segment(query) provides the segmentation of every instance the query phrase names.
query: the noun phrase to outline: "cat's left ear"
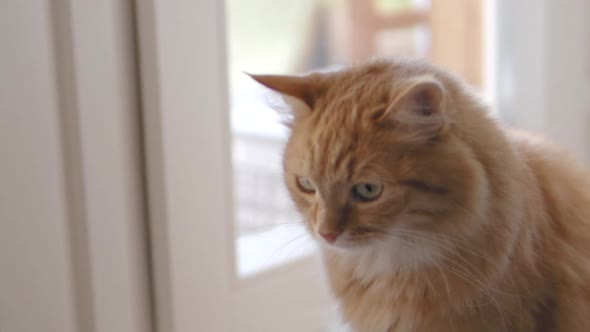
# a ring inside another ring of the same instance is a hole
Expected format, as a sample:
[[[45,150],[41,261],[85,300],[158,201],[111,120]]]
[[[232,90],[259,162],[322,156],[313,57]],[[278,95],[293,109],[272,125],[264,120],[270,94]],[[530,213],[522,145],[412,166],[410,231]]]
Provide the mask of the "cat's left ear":
[[[423,139],[432,139],[444,132],[448,125],[447,110],[447,93],[443,84],[434,77],[430,76],[426,76],[411,79],[403,83],[394,93],[393,99],[389,106],[381,117],[381,119],[386,119],[394,122],[399,131],[403,131],[406,136],[410,138]]]
[[[325,91],[326,86],[324,77],[320,74],[312,74],[305,76],[273,75],[261,75],[247,74],[252,78],[261,84],[281,94],[285,100],[292,108],[293,114],[296,118],[312,112],[316,104],[316,102]]]

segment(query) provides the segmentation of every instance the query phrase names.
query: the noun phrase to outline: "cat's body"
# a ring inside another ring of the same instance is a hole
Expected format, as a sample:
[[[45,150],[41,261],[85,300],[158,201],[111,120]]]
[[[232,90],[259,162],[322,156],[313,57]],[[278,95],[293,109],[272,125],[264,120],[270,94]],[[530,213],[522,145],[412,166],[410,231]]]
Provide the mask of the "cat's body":
[[[295,97],[293,131],[285,152],[286,181],[296,205],[308,221],[310,230],[324,245],[322,249],[331,287],[341,306],[344,319],[358,332],[429,331],[483,332],[510,331],[534,332],[557,331],[577,332],[590,331],[590,177],[562,152],[532,136],[507,131],[490,119],[483,104],[458,80],[438,68],[419,62],[394,60],[370,63],[338,73],[299,77],[257,76],[257,80],[287,96]]]
[[[358,331],[577,331],[590,331],[590,235],[588,231],[590,218],[590,197],[586,191],[590,185],[568,157],[539,141],[511,134],[516,137],[512,142],[516,150],[518,163],[524,173],[514,179],[514,193],[520,200],[507,210],[515,209],[520,211],[507,213],[507,223],[522,223],[515,228],[499,229],[497,222],[480,238],[474,238],[458,243],[447,262],[425,266],[416,269],[383,271],[385,266],[394,266],[395,257],[389,256],[379,248],[365,255],[339,254],[324,250],[328,273],[334,293],[340,299],[344,315]],[[489,254],[488,248],[512,248],[496,258]],[[497,218],[501,220],[503,211],[499,209]],[[520,214],[521,221],[515,220],[514,214]],[[511,195],[502,191],[498,196]],[[490,232],[506,233],[499,236]]]

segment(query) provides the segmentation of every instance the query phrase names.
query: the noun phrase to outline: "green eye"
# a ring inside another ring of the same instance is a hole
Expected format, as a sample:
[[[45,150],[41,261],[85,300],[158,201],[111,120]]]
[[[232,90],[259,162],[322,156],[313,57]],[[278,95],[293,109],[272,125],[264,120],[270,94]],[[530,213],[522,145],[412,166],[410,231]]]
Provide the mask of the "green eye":
[[[375,200],[379,197],[383,190],[383,185],[379,184],[367,183],[364,183],[353,186],[353,194],[354,198],[358,200],[363,202],[367,202]]]
[[[314,193],[316,189],[315,188],[311,181],[306,178],[301,176],[297,176],[296,179],[297,184],[299,189],[305,193],[309,194]]]

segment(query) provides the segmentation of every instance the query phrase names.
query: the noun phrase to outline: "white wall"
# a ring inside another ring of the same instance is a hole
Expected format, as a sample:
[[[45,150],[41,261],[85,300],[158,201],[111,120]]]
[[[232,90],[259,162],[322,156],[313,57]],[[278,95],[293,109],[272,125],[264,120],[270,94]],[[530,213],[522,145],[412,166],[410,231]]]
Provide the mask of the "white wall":
[[[496,22],[498,43],[496,56],[497,64],[496,98],[502,118],[519,127],[543,133],[576,154],[581,159],[590,162],[590,28],[587,16],[590,11],[590,0],[553,1],[549,0],[497,0],[497,9]]]
[[[590,22],[587,17],[590,13],[590,0],[570,0],[568,1],[548,1],[548,35],[547,56],[548,70],[546,84],[549,130],[555,140],[567,147],[590,163]]]

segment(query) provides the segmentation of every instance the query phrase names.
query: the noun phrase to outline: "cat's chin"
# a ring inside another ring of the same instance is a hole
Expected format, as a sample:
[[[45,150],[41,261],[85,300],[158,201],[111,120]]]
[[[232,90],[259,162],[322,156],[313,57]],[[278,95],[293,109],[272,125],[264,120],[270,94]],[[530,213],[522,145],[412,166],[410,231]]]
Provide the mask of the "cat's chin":
[[[341,258],[349,261],[356,266],[354,270],[357,277],[364,279],[370,279],[382,275],[391,274],[401,270],[416,270],[423,266],[429,265],[438,263],[436,258],[440,256],[440,248],[426,244],[420,247],[410,247],[404,244],[398,239],[391,238],[387,239],[379,238],[372,239],[354,240],[342,238],[331,244],[324,241],[321,246],[331,254],[336,254]]]
[[[337,241],[331,244],[324,242],[320,243],[323,247],[329,249],[339,251],[350,253],[360,252],[368,249],[371,245],[370,241]]]

